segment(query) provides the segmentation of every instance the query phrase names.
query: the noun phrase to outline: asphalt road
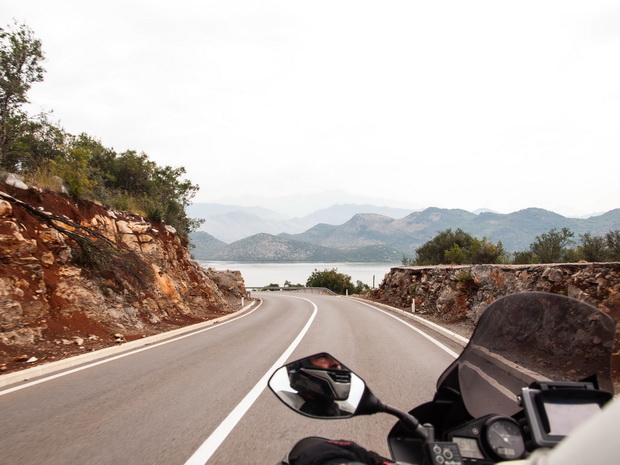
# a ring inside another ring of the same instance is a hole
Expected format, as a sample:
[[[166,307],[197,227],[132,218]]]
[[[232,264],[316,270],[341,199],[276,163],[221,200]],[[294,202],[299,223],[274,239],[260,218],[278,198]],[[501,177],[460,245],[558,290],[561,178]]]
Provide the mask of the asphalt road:
[[[343,420],[324,421],[305,418],[289,410],[265,387],[268,374],[279,364],[321,351],[329,352],[361,376],[382,401],[405,411],[432,398],[437,378],[454,357],[393,316],[351,299],[307,294],[260,293],[263,303],[255,310],[241,317],[165,344],[153,344],[149,350],[135,351],[126,356],[16,391],[0,391],[0,464],[186,464],[203,463],[207,458],[209,464],[275,464],[300,437],[312,435],[352,439],[384,455],[388,453],[384,438],[396,419],[384,414]]]

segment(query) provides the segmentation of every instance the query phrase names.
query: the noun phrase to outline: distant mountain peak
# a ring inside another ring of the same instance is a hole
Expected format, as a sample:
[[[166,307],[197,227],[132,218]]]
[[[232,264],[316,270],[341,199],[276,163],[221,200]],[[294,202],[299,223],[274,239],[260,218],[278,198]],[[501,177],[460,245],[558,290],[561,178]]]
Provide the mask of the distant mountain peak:
[[[485,208],[480,208],[475,210],[471,213],[473,213],[477,215],[481,214],[486,213],[498,214],[499,213],[491,209]]]

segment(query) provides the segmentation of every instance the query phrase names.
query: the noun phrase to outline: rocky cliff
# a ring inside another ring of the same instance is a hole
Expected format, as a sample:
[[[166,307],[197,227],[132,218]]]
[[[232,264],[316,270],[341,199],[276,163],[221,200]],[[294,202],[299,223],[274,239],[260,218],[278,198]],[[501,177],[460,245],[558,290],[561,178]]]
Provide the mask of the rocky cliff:
[[[404,267],[392,268],[378,288],[372,291],[371,298],[408,311],[413,311],[444,323],[458,323],[465,324],[472,328],[483,310],[492,302],[502,296],[518,292],[533,291],[559,293],[589,303],[610,315],[617,322],[616,338],[620,332],[620,262],[610,263],[585,263],[546,265],[499,265]],[[616,342],[613,365],[616,389],[620,389],[620,345]]]
[[[161,332],[180,326],[217,317],[241,309],[242,298],[247,298],[242,277],[238,272],[219,272],[204,269],[192,260],[186,244],[169,225],[149,221],[129,213],[109,210],[98,204],[22,185],[12,186],[0,182],[0,371],[8,371]]]

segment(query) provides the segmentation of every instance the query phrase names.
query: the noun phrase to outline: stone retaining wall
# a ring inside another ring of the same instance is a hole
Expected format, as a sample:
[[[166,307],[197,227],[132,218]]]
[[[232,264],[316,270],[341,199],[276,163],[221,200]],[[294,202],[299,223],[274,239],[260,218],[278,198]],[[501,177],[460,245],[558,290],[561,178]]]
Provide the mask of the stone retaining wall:
[[[612,316],[616,321],[620,321],[620,262],[611,263],[583,263],[540,265],[489,265],[457,266],[401,267],[392,268],[378,288],[372,291],[371,297],[375,300],[381,301],[393,306],[409,310],[415,307],[415,312],[441,317],[447,320],[467,320],[474,324],[486,306],[501,296],[523,291],[537,291],[558,293],[584,301],[593,305]]]

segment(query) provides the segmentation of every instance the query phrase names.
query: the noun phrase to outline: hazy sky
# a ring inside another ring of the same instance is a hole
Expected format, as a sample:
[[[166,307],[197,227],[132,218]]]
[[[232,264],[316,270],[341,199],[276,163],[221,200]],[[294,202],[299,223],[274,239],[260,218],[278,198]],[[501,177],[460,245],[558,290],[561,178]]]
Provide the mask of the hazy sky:
[[[146,152],[158,164],[186,167],[189,179],[202,187],[195,201],[269,206],[275,197],[340,190],[342,203],[360,195],[397,206],[477,209],[484,207],[504,213],[535,206],[574,216],[620,208],[620,3],[616,1],[372,1],[354,0],[164,1],[3,0],[0,10],[3,27],[15,20],[28,24],[44,44],[46,78],[29,92],[33,109],[54,110],[54,118],[70,133],[86,132],[118,152],[130,149]]]

